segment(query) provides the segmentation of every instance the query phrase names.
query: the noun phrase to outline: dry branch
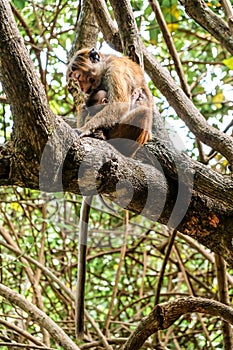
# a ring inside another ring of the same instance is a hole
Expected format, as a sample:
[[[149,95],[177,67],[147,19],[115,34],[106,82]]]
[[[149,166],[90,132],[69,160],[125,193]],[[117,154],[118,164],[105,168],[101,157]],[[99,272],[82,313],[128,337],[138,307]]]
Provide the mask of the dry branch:
[[[165,329],[169,327],[180,317],[185,314],[195,312],[208,314],[221,317],[229,323],[233,324],[233,308],[224,305],[216,301],[203,298],[198,298],[191,297],[187,298],[180,298],[170,302],[164,304],[160,304],[156,306],[150,314],[150,315],[143,319],[136,329],[132,334],[124,346],[122,350],[136,350],[140,348],[146,340],[151,335],[159,330]]]
[[[16,293],[9,288],[1,284],[0,285],[0,295],[10,302],[18,307],[28,313],[29,316],[43,328],[47,330],[49,333],[56,341],[59,344],[66,350],[78,350],[80,349],[56,323],[49,318],[46,314],[22,296],[20,294]]]

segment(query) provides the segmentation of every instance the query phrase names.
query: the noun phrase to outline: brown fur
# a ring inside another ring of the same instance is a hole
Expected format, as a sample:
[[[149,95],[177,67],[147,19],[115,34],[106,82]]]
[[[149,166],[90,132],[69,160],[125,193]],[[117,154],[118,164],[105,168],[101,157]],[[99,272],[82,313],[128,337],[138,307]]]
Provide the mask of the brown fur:
[[[68,77],[78,80],[81,90],[91,96],[99,89],[106,90],[108,103],[97,113],[80,128],[81,133],[81,137],[94,135],[95,131],[103,129],[107,131],[107,139],[127,139],[136,141],[138,148],[151,139],[152,111],[152,97],[149,89],[146,84],[143,73],[139,65],[132,61],[127,57],[119,57],[112,55],[104,55],[100,54],[100,62],[93,63],[88,56],[90,49],[82,49],[75,54],[68,68]],[[124,154],[130,156],[132,153],[125,151]]]

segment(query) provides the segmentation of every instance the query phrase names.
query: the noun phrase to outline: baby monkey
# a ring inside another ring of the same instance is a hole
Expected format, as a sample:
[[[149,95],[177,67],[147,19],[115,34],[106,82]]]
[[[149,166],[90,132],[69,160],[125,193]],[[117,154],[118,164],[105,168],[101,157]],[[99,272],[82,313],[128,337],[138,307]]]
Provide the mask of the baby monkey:
[[[107,94],[106,90],[100,89],[102,90],[95,91],[87,98],[86,102],[82,107],[81,111],[81,115],[79,115],[79,118],[78,125],[82,125],[93,117],[99,112],[103,109],[105,104],[108,103]],[[106,134],[105,136],[103,130],[95,130],[91,136],[95,138],[100,138],[98,139],[106,140]],[[80,129],[76,129],[76,132],[81,133]]]

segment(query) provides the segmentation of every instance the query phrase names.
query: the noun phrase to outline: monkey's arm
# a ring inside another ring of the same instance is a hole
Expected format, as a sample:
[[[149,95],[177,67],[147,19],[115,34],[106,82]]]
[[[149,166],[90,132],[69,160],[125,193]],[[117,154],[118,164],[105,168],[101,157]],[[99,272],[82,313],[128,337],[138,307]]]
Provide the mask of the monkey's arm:
[[[87,122],[83,127],[79,129],[81,133],[80,137],[88,136],[92,134],[98,129],[110,129],[115,125],[119,123],[122,117],[122,116],[126,114],[130,107],[128,103],[109,103],[105,105],[103,109]]]

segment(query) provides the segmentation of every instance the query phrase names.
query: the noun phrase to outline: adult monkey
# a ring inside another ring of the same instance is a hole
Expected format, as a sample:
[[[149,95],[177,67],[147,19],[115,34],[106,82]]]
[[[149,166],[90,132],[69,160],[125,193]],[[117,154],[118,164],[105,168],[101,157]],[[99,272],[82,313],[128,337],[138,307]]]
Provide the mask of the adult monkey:
[[[97,108],[97,113],[86,114],[79,124],[80,137],[89,136],[98,137],[107,140],[126,156],[133,157],[136,153],[147,141],[151,139],[152,115],[152,95],[145,81],[143,73],[139,65],[134,62],[127,57],[119,57],[112,55],[103,55],[97,52],[93,49],[86,48],[79,51],[72,58],[67,71],[67,78],[77,82],[82,92],[87,95],[86,106],[101,105],[105,105]],[[83,337],[84,325],[84,303],[86,260],[86,246],[87,242],[89,211],[92,197],[83,197],[80,219],[79,254],[78,263],[78,277],[76,297],[76,333],[78,337]]]

